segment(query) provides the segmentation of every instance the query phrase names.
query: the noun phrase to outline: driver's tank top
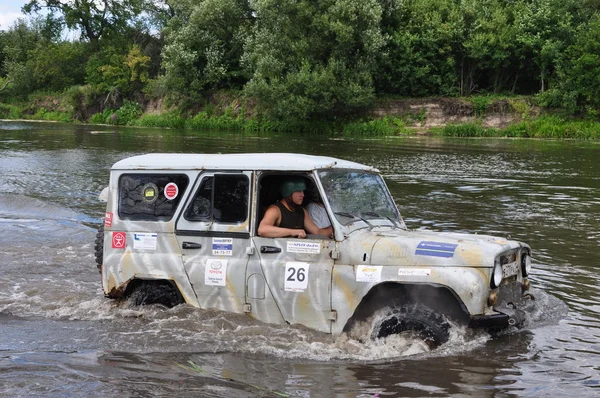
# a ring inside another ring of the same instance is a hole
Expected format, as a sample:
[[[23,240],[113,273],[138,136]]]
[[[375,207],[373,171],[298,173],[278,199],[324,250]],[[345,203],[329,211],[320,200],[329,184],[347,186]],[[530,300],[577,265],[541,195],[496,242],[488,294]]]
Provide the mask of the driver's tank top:
[[[279,227],[283,228],[298,229],[304,229],[304,209],[299,206],[295,212],[289,211],[280,201],[279,201],[274,204],[280,209],[281,215],[281,221]]]

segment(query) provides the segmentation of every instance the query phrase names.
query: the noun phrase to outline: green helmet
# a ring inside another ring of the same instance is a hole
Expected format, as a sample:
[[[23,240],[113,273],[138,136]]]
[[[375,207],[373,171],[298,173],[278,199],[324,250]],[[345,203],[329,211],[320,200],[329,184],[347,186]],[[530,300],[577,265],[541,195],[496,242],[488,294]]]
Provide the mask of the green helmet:
[[[304,179],[300,177],[291,177],[293,178],[288,178],[282,182],[279,188],[280,193],[284,198],[288,196],[297,191],[302,191],[306,190],[306,184]]]

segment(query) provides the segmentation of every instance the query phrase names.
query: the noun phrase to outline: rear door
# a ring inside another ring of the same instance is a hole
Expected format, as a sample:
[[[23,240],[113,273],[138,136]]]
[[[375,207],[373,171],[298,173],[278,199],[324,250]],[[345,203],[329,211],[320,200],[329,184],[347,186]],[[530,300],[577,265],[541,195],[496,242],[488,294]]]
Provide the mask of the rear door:
[[[201,174],[195,184],[188,201],[176,224],[176,240],[182,249],[184,266],[201,308],[211,308],[238,313],[243,312],[245,300],[245,277],[246,267],[249,260],[248,249],[251,244],[249,231],[250,219],[250,201],[252,172],[247,171],[219,172],[208,171]]]

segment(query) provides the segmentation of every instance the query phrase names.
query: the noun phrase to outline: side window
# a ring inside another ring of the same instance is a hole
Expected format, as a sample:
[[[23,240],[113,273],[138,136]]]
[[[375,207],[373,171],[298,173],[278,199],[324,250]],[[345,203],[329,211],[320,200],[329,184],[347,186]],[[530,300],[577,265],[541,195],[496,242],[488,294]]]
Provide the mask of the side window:
[[[213,221],[219,223],[240,223],[246,221],[248,213],[249,187],[249,180],[247,176],[242,174],[217,174],[213,176],[204,177],[199,188],[195,194],[191,204],[184,214],[184,218],[189,221]]]
[[[119,180],[119,202],[118,213],[120,218],[125,219],[156,221],[167,221],[171,219],[175,212],[181,199],[183,193],[187,187],[189,181],[187,175],[165,174],[123,174]],[[167,191],[165,194],[165,187],[167,187]]]

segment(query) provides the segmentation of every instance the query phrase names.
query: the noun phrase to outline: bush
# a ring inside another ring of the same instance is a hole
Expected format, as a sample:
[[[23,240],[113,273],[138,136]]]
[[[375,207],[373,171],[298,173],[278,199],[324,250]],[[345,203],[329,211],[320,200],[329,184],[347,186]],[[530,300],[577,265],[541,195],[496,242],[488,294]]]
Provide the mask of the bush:
[[[405,127],[403,122],[399,119],[391,117],[383,117],[385,118],[356,122],[351,122],[344,125],[342,132],[345,135],[356,135],[375,136],[394,135],[405,134],[409,131]]]
[[[5,104],[0,103],[0,118],[13,119],[18,119],[22,118],[22,109],[18,107],[13,105]]]
[[[133,123],[137,126],[148,127],[168,128],[181,129],[185,127],[186,119],[177,114],[173,113],[164,113],[162,114],[147,114],[143,115]]]
[[[478,124],[472,123],[465,124],[451,124],[447,125],[436,133],[443,136],[462,137],[483,137],[496,136],[500,135],[496,130],[492,129],[487,129],[483,127]]]
[[[111,123],[121,125],[133,125],[136,119],[138,119],[143,113],[141,107],[138,103],[126,100],[125,100],[123,104],[115,113],[115,117],[111,117]]]

